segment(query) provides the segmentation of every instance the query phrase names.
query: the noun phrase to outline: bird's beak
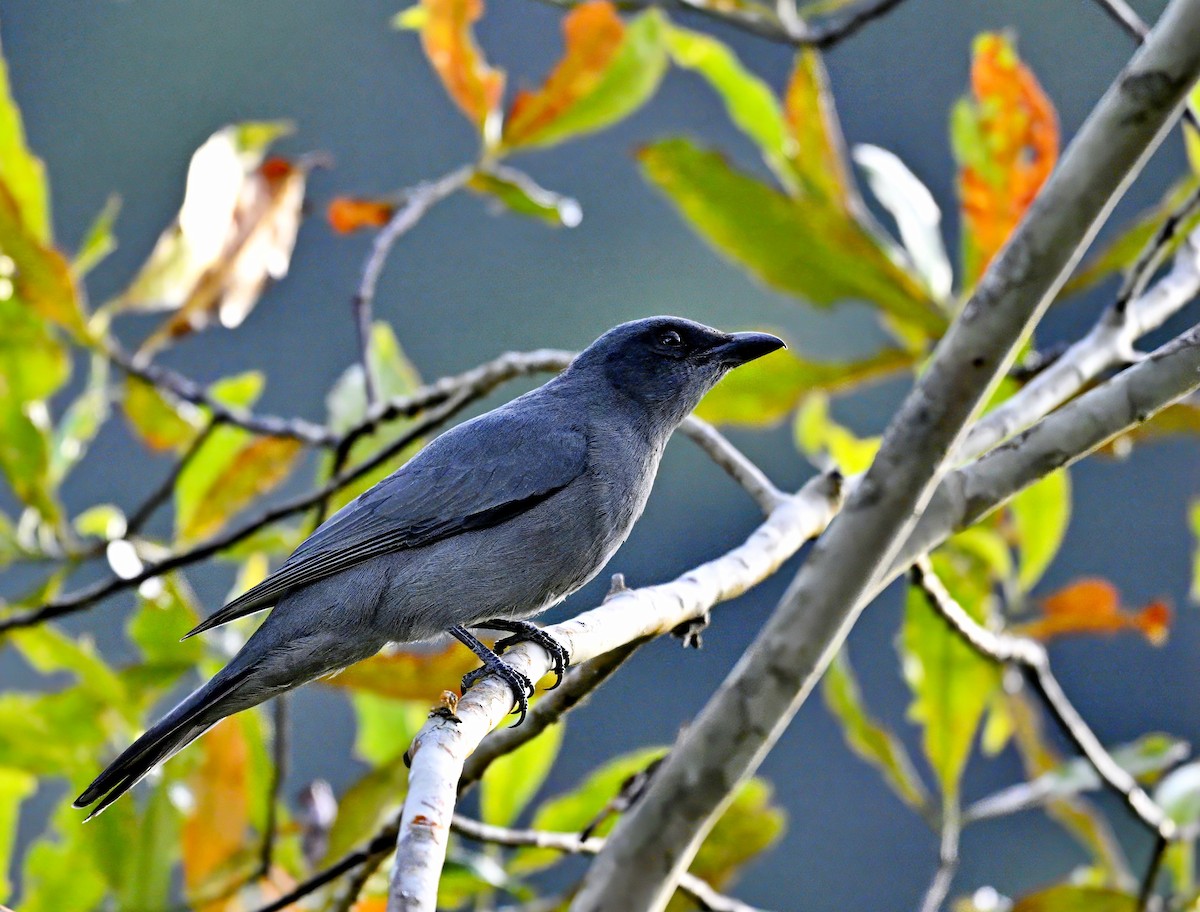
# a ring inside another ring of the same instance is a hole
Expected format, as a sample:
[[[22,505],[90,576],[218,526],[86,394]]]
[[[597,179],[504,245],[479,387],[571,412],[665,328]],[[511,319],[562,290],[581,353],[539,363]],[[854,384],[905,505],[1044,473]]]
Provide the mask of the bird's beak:
[[[770,334],[754,332],[742,332],[729,335],[727,340],[713,349],[714,356],[722,363],[731,367],[736,367],[752,361],[786,346],[782,339]]]

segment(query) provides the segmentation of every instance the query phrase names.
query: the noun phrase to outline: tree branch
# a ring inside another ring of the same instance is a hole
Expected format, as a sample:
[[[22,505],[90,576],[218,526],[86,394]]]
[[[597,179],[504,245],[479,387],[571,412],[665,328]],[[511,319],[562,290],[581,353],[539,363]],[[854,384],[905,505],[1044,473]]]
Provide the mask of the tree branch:
[[[714,462],[742,486],[758,505],[764,514],[768,514],[788,496],[773,484],[763,471],[730,443],[714,426],[694,416],[689,416],[680,427],[681,432],[702,448]]]
[[[888,429],[877,457],[844,509],[812,551],[771,619],[713,698],[676,744],[638,805],[618,824],[572,905],[573,912],[659,910],[736,788],[757,769],[849,633],[875,577],[889,564],[924,507],[963,428],[1008,367],[1019,343],[1039,317],[1128,183],[1168,131],[1188,90],[1200,74],[1200,0],[1173,0],[1155,30],[1088,119],[1030,209],[938,347],[931,362]]]
[[[464,166],[434,181],[422,183],[404,193],[404,201],[375,237],[370,255],[366,260],[358,289],[352,301],[352,308],[360,352],[360,361],[364,377],[364,388],[368,406],[374,406],[378,397],[370,362],[370,340],[373,304],[379,279],[392,248],[398,239],[414,227],[431,207],[463,187],[473,172],[472,166]]]
[[[767,577],[827,524],[836,509],[841,484],[820,476],[777,506],[742,545],[666,584],[619,592],[599,607],[545,630],[568,648],[575,661],[588,661],[633,641],[670,632],[685,621],[703,617],[717,603],[736,597]],[[409,785],[397,841],[397,855],[389,901],[389,910],[433,910],[459,781],[466,758],[512,708],[512,696],[508,686],[492,675],[475,684],[460,700],[452,720],[435,713],[412,744]],[[505,653],[504,660],[535,682],[545,675],[553,663],[543,648],[525,642]]]
[[[921,903],[920,912],[939,912],[948,894],[959,865],[959,843],[961,832],[961,821],[957,803],[952,803],[943,808],[943,812],[939,850],[939,864]]]
[[[581,838],[579,834],[503,827],[490,825],[455,813],[451,825],[452,830],[474,841],[509,847],[532,847],[549,849],[569,854],[595,854],[605,845],[602,837]],[[709,912],[761,912],[753,907],[718,892],[701,878],[685,873],[680,879],[679,888],[693,898],[702,910]]]

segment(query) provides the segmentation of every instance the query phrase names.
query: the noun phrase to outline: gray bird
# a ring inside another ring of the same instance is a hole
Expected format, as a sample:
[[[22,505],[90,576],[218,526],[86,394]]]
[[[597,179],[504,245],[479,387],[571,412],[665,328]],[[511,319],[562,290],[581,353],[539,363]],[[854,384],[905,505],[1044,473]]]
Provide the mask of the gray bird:
[[[533,684],[472,635],[470,627],[511,633],[495,647],[499,652],[518,641],[534,641],[552,654],[559,678],[570,659],[560,644],[526,619],[554,605],[595,577],[626,538],[646,503],[668,437],[728,370],[783,347],[783,341],[764,333],[726,334],[683,318],[657,317],[622,324],[603,335],[546,385],[440,435],[398,470],[331,516],[273,574],[198,625],[190,636],[274,605],[274,609],[228,664],[125,750],[74,802],[76,808],[98,803],[89,818],[103,810],[151,770],[223,718],[375,654],[385,643],[429,640],[448,631],[482,659],[484,666],[464,679],[464,688],[486,672],[499,675],[511,688],[522,721]]]

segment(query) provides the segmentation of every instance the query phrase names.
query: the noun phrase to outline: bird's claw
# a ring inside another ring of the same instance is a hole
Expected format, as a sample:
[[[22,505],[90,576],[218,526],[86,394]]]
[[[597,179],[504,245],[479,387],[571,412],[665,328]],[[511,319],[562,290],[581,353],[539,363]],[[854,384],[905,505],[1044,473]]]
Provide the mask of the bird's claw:
[[[512,727],[520,725],[525,719],[528,709],[528,697],[534,693],[534,685],[526,675],[496,657],[495,661],[485,660],[485,664],[462,677],[462,687],[465,692],[489,674],[494,674],[508,685],[514,698],[514,711],[520,715]]]
[[[498,654],[522,642],[530,642],[543,648],[551,657],[556,681],[546,690],[553,690],[561,684],[566,669],[571,663],[569,650],[552,636],[532,623],[522,622],[514,622],[522,625],[511,634],[496,642],[494,649]]]

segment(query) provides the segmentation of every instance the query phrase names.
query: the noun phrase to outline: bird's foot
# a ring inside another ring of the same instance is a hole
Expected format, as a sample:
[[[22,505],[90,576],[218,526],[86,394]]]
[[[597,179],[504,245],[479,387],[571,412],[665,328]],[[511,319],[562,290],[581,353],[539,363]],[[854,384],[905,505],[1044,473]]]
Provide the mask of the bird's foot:
[[[515,707],[514,711],[518,713],[518,718],[513,727],[521,724],[525,719],[528,709],[528,697],[534,693],[534,685],[526,675],[504,662],[499,656],[494,655],[490,658],[483,657],[483,665],[462,677],[462,687],[465,692],[489,674],[494,674],[508,685],[513,695]]]
[[[499,654],[522,642],[529,642],[544,648],[552,658],[555,681],[547,690],[553,690],[561,684],[566,669],[571,663],[569,650],[552,636],[534,624],[524,621],[510,621],[510,626],[503,628],[512,631],[510,635],[498,641],[493,649]]]

